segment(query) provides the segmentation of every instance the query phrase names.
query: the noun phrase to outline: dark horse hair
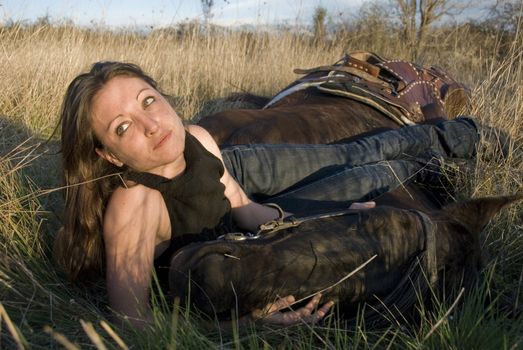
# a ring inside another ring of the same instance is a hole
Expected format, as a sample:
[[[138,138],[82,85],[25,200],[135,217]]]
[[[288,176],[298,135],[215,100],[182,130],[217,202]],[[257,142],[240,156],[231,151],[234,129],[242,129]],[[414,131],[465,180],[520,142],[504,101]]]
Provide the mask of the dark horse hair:
[[[121,181],[118,175],[123,169],[115,166],[97,155],[95,149],[104,147],[94,134],[91,124],[93,97],[113,78],[119,76],[136,77],[142,79],[152,87],[158,90],[156,82],[136,65],[127,63],[105,61],[93,64],[89,72],[78,75],[68,86],[61,109],[61,146],[65,192],[65,204],[63,226],[59,231],[54,241],[54,255],[57,262],[69,275],[72,280],[96,280],[104,275],[105,253],[102,233],[104,210],[112,193]]]

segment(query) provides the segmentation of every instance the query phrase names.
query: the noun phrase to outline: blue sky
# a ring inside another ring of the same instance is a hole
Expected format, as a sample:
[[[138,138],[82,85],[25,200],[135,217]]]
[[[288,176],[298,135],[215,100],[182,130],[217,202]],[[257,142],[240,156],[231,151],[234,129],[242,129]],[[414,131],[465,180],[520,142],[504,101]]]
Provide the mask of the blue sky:
[[[85,25],[92,23],[104,24],[112,27],[129,26],[142,26],[147,25],[164,26],[192,19],[203,19],[200,0],[76,0],[0,0],[0,21],[4,22],[8,20],[26,20],[30,21],[47,14],[54,20],[65,18],[72,19],[76,24]],[[216,24],[227,25],[279,23],[284,22],[291,24],[309,22],[316,6],[323,6],[330,15],[346,15],[359,7],[364,0],[227,0],[215,0],[212,22]]]
[[[10,20],[17,21],[32,21],[47,14],[54,22],[63,19],[71,19],[75,24],[82,25],[97,24],[112,27],[138,27],[151,26],[156,27],[167,26],[188,20],[203,20],[201,4],[200,0],[50,0],[0,0],[0,23],[5,23]],[[213,15],[212,22],[221,25],[236,25],[247,24],[258,25],[279,23],[296,24],[309,24],[315,9],[319,6],[326,8],[328,15],[336,19],[343,18],[348,18],[357,11],[361,4],[370,0],[214,0]],[[478,9],[482,5],[495,3],[495,0],[455,0],[459,3],[468,3],[468,8],[461,17],[470,17],[479,18],[486,13]]]

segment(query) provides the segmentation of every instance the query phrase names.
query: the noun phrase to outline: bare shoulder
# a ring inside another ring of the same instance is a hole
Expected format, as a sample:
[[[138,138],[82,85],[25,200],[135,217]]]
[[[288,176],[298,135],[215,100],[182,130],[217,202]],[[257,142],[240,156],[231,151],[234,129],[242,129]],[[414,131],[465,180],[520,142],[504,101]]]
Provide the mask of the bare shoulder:
[[[159,192],[146,187],[142,185],[137,185],[126,188],[120,187],[115,190],[112,194],[106,211],[113,210],[125,212],[129,209],[146,209],[149,205],[153,205],[157,199],[161,199],[161,196]],[[125,209],[127,210],[119,210],[119,208]]]
[[[213,140],[212,137],[208,131],[200,126],[199,125],[191,124],[186,127],[187,131],[198,139],[206,140],[209,139]]]
[[[186,130],[192,135],[210,152],[221,159],[221,156],[219,148],[214,139],[209,132],[200,126],[196,125],[189,125]]]
[[[112,194],[107,206],[104,217],[104,236],[113,235],[119,232],[129,232],[133,229],[147,229],[145,231],[156,230],[160,227],[161,215],[164,204],[162,196],[159,192],[141,185],[137,185],[127,188],[117,188]]]

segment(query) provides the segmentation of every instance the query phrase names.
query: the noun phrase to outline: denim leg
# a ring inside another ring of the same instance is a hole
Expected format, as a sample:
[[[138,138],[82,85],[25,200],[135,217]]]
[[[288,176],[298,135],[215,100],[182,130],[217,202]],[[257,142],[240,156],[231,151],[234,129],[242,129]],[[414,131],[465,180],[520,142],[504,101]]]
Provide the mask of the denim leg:
[[[240,184],[248,195],[264,194],[269,196],[280,193],[304,179],[311,176],[328,167],[345,166],[358,166],[387,160],[416,158],[431,153],[439,154],[444,158],[472,158],[475,154],[475,150],[479,137],[476,126],[473,120],[466,118],[458,118],[451,121],[446,121],[436,125],[415,125],[385,132],[345,144],[321,145],[300,145],[288,144],[266,145],[243,145],[233,146],[222,149],[222,154],[225,165],[231,174]],[[330,170],[326,174],[333,174]]]
[[[302,186],[294,186],[280,194],[267,199],[267,201],[277,203],[287,211],[295,213],[348,207],[348,203],[356,201],[365,201],[373,199],[380,195],[416,180],[419,181],[431,176],[435,169],[429,158],[422,160],[392,160],[358,166],[338,166],[330,175]]]
[[[476,155],[476,147],[479,140],[478,127],[472,119],[463,117],[433,125],[415,125],[389,131],[363,138],[347,144],[347,150],[351,155],[351,162],[356,165],[385,160],[400,159],[406,156],[415,157],[422,154],[431,153],[439,154],[444,158],[470,158]]]

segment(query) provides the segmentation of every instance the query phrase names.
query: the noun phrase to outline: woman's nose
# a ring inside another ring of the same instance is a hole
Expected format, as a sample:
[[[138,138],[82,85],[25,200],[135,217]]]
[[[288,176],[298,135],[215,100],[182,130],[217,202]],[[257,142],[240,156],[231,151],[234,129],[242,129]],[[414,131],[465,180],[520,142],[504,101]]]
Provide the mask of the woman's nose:
[[[159,127],[158,121],[154,118],[150,116],[144,116],[141,118],[144,129],[144,132],[146,136],[151,136],[155,134],[158,131]]]

